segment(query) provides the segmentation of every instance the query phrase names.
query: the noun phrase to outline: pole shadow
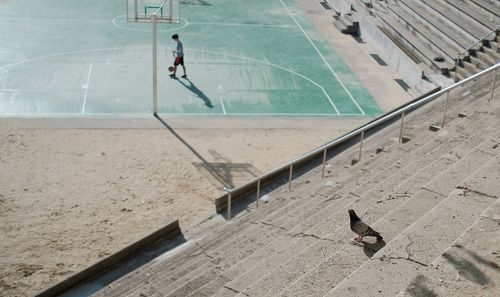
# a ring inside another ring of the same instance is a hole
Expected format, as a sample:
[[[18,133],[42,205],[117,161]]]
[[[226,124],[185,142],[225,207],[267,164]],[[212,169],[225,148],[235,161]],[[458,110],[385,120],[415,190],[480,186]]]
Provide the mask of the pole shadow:
[[[180,84],[190,91],[196,96],[203,100],[205,104],[208,108],[214,108],[211,102],[211,101],[206,94],[202,91],[190,80],[186,78],[186,79],[188,82],[188,84],[184,82],[184,81],[177,78],[175,78]]]
[[[219,174],[219,171],[214,168],[210,162],[209,162],[200,154],[184,139],[169,125],[157,114],[153,114],[163,125],[166,128],[182,143],[202,162],[205,167],[209,169],[208,171],[212,176],[214,178],[224,186],[228,188],[233,187],[233,183],[230,177],[230,174],[223,175]]]

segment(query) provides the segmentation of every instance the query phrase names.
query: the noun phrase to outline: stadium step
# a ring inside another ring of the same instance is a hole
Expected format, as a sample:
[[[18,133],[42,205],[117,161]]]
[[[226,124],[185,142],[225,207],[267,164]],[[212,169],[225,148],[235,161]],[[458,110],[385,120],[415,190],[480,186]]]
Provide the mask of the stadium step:
[[[440,56],[453,60],[454,56],[463,49],[459,46],[445,41],[442,33],[437,33],[433,31],[433,29],[421,20],[416,17],[414,13],[410,12],[408,7],[403,5],[399,6],[389,6],[389,10],[393,13],[399,17],[398,21],[408,28],[411,32],[421,40],[425,42],[426,46],[431,48],[440,54]]]
[[[426,4],[428,8],[432,9],[433,12],[445,18],[449,23],[454,25],[454,28],[458,28],[462,31],[469,35],[471,39],[471,43],[476,41],[479,37],[487,34],[490,30],[476,21],[473,17],[471,17],[455,7],[456,1],[452,4],[448,2],[439,0],[422,0],[422,2]],[[466,6],[465,3],[461,3],[460,6]],[[469,45],[466,45],[467,48]]]
[[[457,10],[460,15],[460,13],[469,17],[473,20],[487,29],[483,35],[488,33],[489,31],[494,30],[498,23],[490,17],[484,10],[480,10],[476,9],[472,6],[470,1],[445,0],[446,3]],[[481,37],[476,35],[477,39]]]
[[[457,53],[463,50],[476,41],[476,39],[468,34],[465,34],[457,30],[456,26],[451,25],[442,15],[437,15],[427,7],[425,1],[405,0],[399,0],[398,3],[403,4],[406,9],[416,16],[418,20],[428,28],[442,38],[434,41],[437,43],[441,43],[445,42],[447,44],[442,46],[443,48],[447,45],[452,46],[457,49]]]
[[[243,282],[247,282],[248,280],[252,278],[251,275],[260,276],[262,276],[262,271],[256,271],[250,275],[248,275],[248,274],[241,277],[241,279]],[[242,289],[243,288],[239,288],[238,285],[233,282],[234,283],[230,283],[227,287],[232,288],[235,292]],[[329,222],[324,225],[329,226],[332,228],[332,226],[336,226],[340,223]],[[317,234],[313,234],[316,235],[316,238],[321,237]],[[273,275],[278,275],[281,273],[273,273]],[[269,265],[269,267],[274,267],[271,265]],[[328,226],[327,228],[324,230],[328,230]],[[263,278],[267,280],[269,279],[265,278]],[[310,253],[305,253],[308,254]]]
[[[324,230],[317,230],[325,233],[312,233],[315,237],[324,238],[331,229],[335,229],[334,236],[328,237],[331,241],[325,240],[321,240],[290,260],[285,264],[280,265],[277,269],[260,271],[259,275],[263,277],[242,291],[250,296],[268,296],[279,292],[290,284],[288,283],[296,279],[319,263],[330,260],[331,257],[340,261],[333,261],[337,267],[344,267],[341,265],[347,258],[353,267],[357,267],[356,258],[360,258],[358,254],[353,254],[348,248],[342,249],[348,241],[351,234],[347,224],[341,224],[347,220],[345,213],[341,218],[336,217],[331,221],[324,224]],[[375,221],[385,216],[387,212],[407,201],[416,189],[410,181],[407,185],[398,188],[384,200],[383,197],[379,196],[372,192],[362,197],[359,202],[354,204],[359,209],[363,209],[363,206],[375,205],[377,206],[367,211],[366,217],[370,221]],[[492,156],[482,152],[471,151],[467,159],[475,159],[474,166],[480,166]],[[470,171],[476,169],[467,162],[462,166],[462,162],[458,162],[461,166],[455,166],[461,169],[460,173],[465,174],[470,174]],[[446,180],[445,184],[441,186],[443,189],[453,187],[455,180]],[[420,174],[419,178],[420,184],[429,179],[424,177],[433,176],[433,174]],[[243,289],[235,283],[229,283],[231,288],[235,287],[239,292]],[[441,170],[442,166],[439,166],[430,172],[435,174],[437,170]],[[491,144],[489,142],[480,147],[484,149]],[[439,187],[431,183],[430,188]],[[444,172],[438,176],[445,175]],[[382,203],[376,203],[380,201],[385,201]],[[246,276],[242,277],[247,281]],[[456,175],[456,170],[452,172]],[[338,268],[336,273],[339,273]]]
[[[333,21],[335,27],[345,34],[352,34],[354,35],[358,33],[359,27],[359,22],[354,14],[344,14],[346,15],[335,17],[334,23]]]
[[[498,25],[498,19],[500,18],[500,14],[499,10],[500,6],[497,0],[472,0],[467,2],[471,3],[477,10],[478,10],[487,15],[491,21]]]
[[[422,271],[430,269],[430,264],[445,250],[454,244],[464,233],[469,228],[498,200],[497,193],[486,192],[481,189],[494,189],[500,179],[500,172],[498,168],[498,156],[496,152],[486,164],[469,177],[463,179],[439,204],[388,243],[384,249],[378,252],[368,261],[352,273],[334,288],[326,296],[345,296],[352,293],[358,296],[394,296],[409,285],[414,278]],[[449,185],[447,175],[437,177]],[[481,149],[487,149],[489,154],[493,153],[492,148],[484,147]],[[467,187],[474,181],[475,188]],[[397,221],[393,221],[389,224],[397,224]],[[363,286],[358,285],[363,282]]]
[[[386,239],[391,238],[398,234],[398,230],[406,226],[436,204],[440,201],[441,196],[428,190],[418,190],[407,186],[412,183],[412,178],[408,181],[402,183],[400,187],[395,189],[390,193],[378,199],[375,204],[388,203],[393,203],[398,211],[402,216],[398,221],[397,225],[384,226],[383,220],[374,224],[375,229],[379,229],[384,230],[383,234]],[[338,252],[334,258],[328,259],[323,262],[305,276],[300,279],[287,288],[280,296],[300,296],[307,292],[309,296],[320,296],[330,289],[334,280],[338,281],[342,279],[342,275],[348,274],[349,269],[345,267],[345,263],[351,263],[354,268],[359,262],[359,253],[351,254],[352,250],[358,250],[358,246],[353,248],[348,246],[344,252]],[[377,196],[377,190],[375,190],[362,199],[370,200]],[[335,277],[327,273],[333,269],[337,272]],[[372,218],[377,211],[373,210],[367,217]],[[409,172],[418,168],[417,166],[409,166]],[[414,191],[417,191],[413,198],[407,200],[407,197],[412,196]],[[395,200],[404,200],[403,204],[398,204]],[[396,220],[395,216],[391,215],[391,220]],[[383,214],[385,210],[377,210]],[[364,253],[370,253],[369,249]],[[415,165],[421,163],[417,161]],[[426,176],[429,174],[422,174]],[[394,212],[394,210],[388,213]]]
[[[499,292],[492,292],[491,288],[495,286],[495,279],[498,279],[499,254],[497,238],[500,238],[500,226],[498,222],[500,211],[500,199],[496,200],[490,207],[480,215],[477,221],[461,236],[447,248],[445,252],[430,264],[427,268],[420,271],[404,290],[399,293],[397,297],[426,296],[473,296],[494,297]],[[498,161],[490,170],[498,170],[500,165]]]
[[[436,49],[429,47],[428,44],[413,34],[413,32],[403,24],[398,21],[392,14],[389,13],[378,18],[391,33],[391,34],[401,42],[415,54],[420,60],[435,71],[446,75],[453,66],[454,62],[448,55],[444,55]],[[445,59],[443,60],[439,59],[440,57]]]

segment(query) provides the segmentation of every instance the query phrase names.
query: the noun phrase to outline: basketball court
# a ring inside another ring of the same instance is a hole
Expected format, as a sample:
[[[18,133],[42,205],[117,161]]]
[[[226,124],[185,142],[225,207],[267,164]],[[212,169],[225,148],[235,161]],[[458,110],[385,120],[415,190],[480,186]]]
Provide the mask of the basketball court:
[[[158,113],[166,115],[241,116],[371,116],[383,113],[376,102],[301,11],[297,7],[295,0],[260,0],[246,1],[224,0],[180,0],[180,22],[158,23]],[[127,21],[127,0],[89,1],[65,0],[0,0],[0,116],[17,116],[147,115],[153,112],[152,93],[152,25],[148,20]],[[183,69],[178,70],[178,79],[170,78],[168,69],[173,63],[172,51],[176,46],[170,36],[178,33],[184,45],[187,79],[180,78]],[[163,1],[139,0],[142,6],[158,7]],[[144,13],[151,14],[156,9],[149,9]]]

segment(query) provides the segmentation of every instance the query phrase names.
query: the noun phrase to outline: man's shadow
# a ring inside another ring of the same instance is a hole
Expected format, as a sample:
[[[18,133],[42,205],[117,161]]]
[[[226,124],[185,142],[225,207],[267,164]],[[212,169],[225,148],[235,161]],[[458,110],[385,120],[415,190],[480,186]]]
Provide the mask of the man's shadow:
[[[176,78],[176,80],[182,84],[182,85],[193,93],[197,96],[204,101],[206,107],[207,106],[209,108],[213,108],[213,106],[210,99],[198,88],[196,86],[193,82],[186,78],[186,80],[190,83],[188,84],[184,83],[184,81]]]

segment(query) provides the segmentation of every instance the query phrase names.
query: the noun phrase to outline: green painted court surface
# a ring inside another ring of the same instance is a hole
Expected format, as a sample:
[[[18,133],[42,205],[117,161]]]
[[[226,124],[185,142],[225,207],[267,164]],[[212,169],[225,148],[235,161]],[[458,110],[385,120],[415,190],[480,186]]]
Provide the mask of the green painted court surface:
[[[214,0],[190,1],[181,5],[181,23],[158,25],[158,109],[160,114],[195,115],[363,116],[380,114],[381,110],[353,74],[299,9],[295,0]],[[0,115],[47,115],[148,114],[152,112],[152,41],[151,24],[126,22],[125,0],[0,0]],[[173,64],[172,51],[175,45],[170,36],[175,33],[179,34],[184,47],[188,79],[171,79],[167,67]]]

